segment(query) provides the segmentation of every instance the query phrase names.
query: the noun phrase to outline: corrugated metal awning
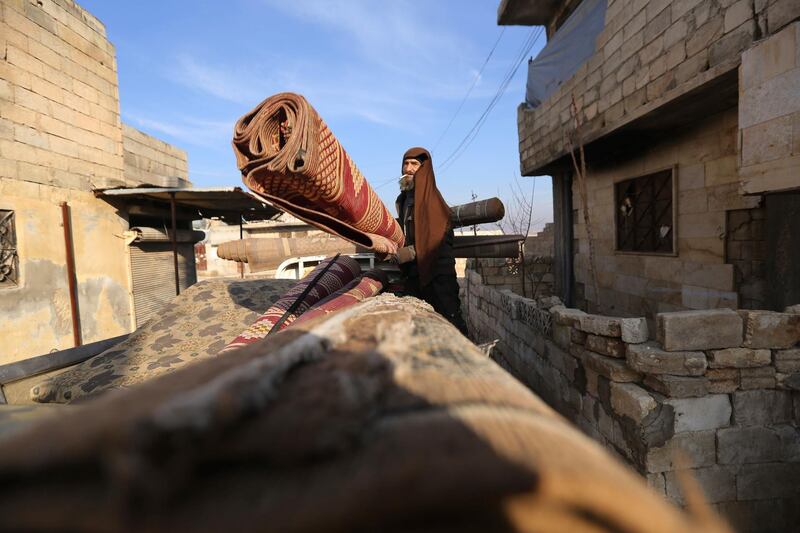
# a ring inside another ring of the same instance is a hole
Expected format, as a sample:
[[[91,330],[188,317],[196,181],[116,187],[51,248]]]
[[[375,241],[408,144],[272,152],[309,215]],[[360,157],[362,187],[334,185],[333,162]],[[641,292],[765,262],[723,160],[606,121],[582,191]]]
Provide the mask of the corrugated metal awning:
[[[270,220],[281,214],[280,210],[254,194],[239,187],[197,188],[166,188],[143,187],[133,188],[98,189],[94,191],[95,195],[110,200],[122,200],[127,201],[138,200],[169,204],[173,193],[176,205],[184,210],[189,210],[198,212],[197,219],[206,218],[220,218],[230,222],[239,223],[240,214],[247,220]]]

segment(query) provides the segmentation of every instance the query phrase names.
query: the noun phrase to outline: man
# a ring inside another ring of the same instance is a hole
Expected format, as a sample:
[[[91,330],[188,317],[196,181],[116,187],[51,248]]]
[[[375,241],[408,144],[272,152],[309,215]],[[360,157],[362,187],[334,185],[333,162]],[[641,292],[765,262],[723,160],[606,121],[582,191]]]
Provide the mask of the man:
[[[403,155],[402,170],[403,176],[400,183],[401,192],[396,202],[400,223],[405,235],[405,248],[397,255],[408,262],[401,262],[400,266],[406,278],[406,288],[404,294],[417,297],[427,302],[440,314],[446,318],[466,336],[467,328],[461,313],[459,295],[459,287],[456,279],[454,254],[452,249],[453,233],[450,223],[450,209],[436,186],[430,153],[423,148],[411,148]]]

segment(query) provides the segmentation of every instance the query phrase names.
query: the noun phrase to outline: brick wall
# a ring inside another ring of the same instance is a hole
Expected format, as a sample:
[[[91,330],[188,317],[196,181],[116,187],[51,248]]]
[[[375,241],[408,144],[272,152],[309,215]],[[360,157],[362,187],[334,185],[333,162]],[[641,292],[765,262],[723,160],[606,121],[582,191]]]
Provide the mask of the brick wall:
[[[800,518],[800,314],[763,311],[712,310],[658,314],[655,329],[649,329],[645,318],[611,318],[566,308],[553,298],[532,300],[483,284],[478,274],[468,270],[465,286],[465,314],[473,337],[478,343],[498,339],[491,356],[567,418],[638,471],[658,494],[678,503],[683,504],[677,470],[679,453],[704,492],[707,501],[741,532],[789,530]]]
[[[0,3],[0,49],[3,53],[0,66],[0,176],[43,184],[86,190],[96,188],[123,184],[123,153],[115,53],[100,22],[69,0],[43,0],[35,3],[25,0],[9,0]]]
[[[566,154],[563,132],[572,130],[570,106],[573,94],[576,99],[582,124],[582,136],[585,143],[596,139],[723,74],[737,68],[741,60],[741,53],[755,41],[778,31],[800,15],[800,3],[793,0],[771,0],[756,2],[749,0],[658,0],[611,0],[608,5],[604,29],[597,38],[597,52],[567,81],[540,106],[532,110],[520,105],[518,116],[521,167],[524,175]]]
[[[146,134],[130,126],[123,124],[124,175],[127,182],[131,184],[147,184],[156,186],[175,187],[188,185],[189,180],[187,155],[185,151]]]

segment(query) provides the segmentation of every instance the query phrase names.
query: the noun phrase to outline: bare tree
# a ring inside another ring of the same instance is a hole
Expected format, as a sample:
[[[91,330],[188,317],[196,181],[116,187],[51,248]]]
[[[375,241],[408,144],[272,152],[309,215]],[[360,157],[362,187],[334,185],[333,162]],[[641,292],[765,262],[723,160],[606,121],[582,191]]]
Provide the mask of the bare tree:
[[[584,222],[586,229],[589,248],[589,273],[597,306],[599,302],[597,275],[595,265],[595,253],[593,233],[588,206],[588,195],[586,182],[587,174],[584,148],[581,136],[581,123],[579,117],[579,110],[573,93],[570,107],[575,129],[569,135],[565,135],[565,140],[570,152],[574,171],[577,178],[580,199]],[[576,156],[576,145],[578,150],[578,156]]]

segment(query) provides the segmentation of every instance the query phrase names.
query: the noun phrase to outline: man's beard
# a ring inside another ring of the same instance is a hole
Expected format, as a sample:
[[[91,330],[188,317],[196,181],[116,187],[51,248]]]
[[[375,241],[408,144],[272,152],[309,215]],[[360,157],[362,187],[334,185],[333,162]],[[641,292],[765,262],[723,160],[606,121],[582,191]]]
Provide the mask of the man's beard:
[[[401,191],[405,192],[414,189],[414,177],[410,175],[403,175],[399,181],[399,186]]]

